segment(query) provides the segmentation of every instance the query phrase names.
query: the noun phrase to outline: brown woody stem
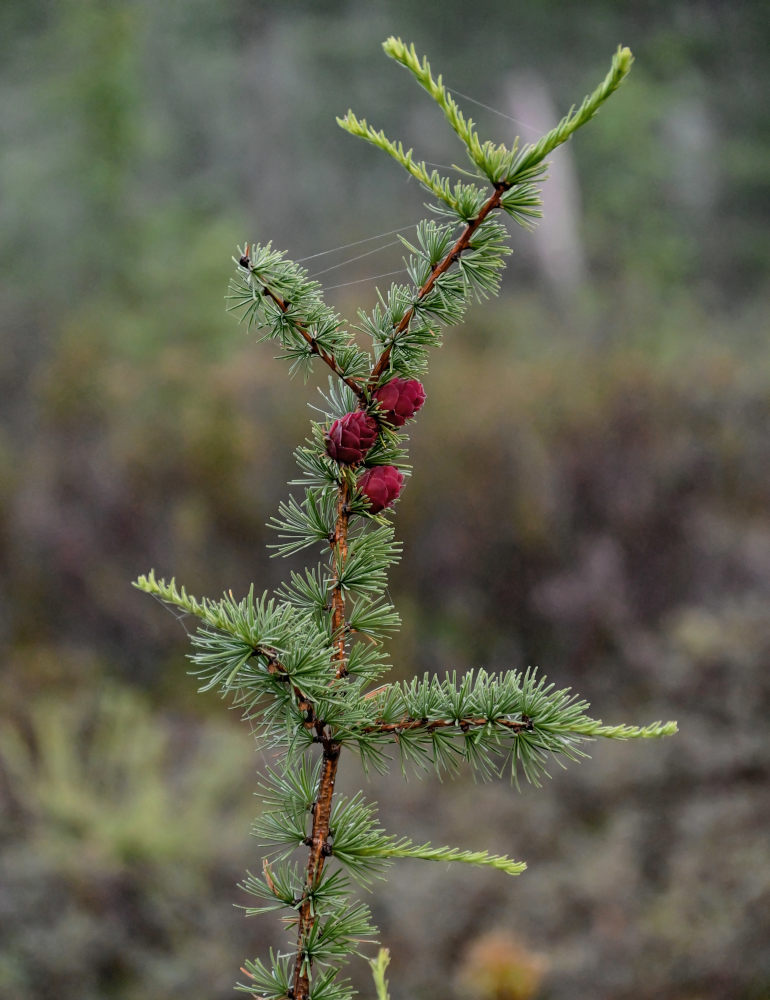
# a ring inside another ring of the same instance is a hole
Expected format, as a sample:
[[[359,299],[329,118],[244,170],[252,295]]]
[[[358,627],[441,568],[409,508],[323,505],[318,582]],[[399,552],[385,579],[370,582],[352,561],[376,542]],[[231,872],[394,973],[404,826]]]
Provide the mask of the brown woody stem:
[[[297,949],[293,980],[293,994],[296,1000],[307,1000],[310,986],[308,962],[305,956],[305,942],[317,918],[312,914],[309,894],[317,885],[321,877],[327,853],[333,794],[340,751],[339,745],[331,743],[324,749],[323,765],[313,812],[313,825],[310,837],[310,852],[306,871],[305,888],[305,898],[299,910]]]
[[[506,728],[516,733],[523,732],[531,732],[534,728],[532,720],[525,717],[520,720],[512,720],[505,717],[496,718],[478,717],[468,717],[457,719],[420,719],[406,718],[394,723],[376,723],[370,726],[363,727],[361,731],[365,733],[391,733],[397,736],[402,732],[420,729],[429,732],[442,728],[455,728],[464,731],[485,726],[490,724]]]
[[[303,323],[297,321],[293,323],[295,330],[300,334],[313,351],[356,395],[362,402],[366,400],[364,391],[356,381],[344,375],[333,356],[323,348],[319,346],[314,338]],[[290,305],[279,295],[263,284],[263,294],[271,299],[283,313],[287,313]]]
[[[430,275],[418,292],[417,301],[422,300],[433,288],[437,279],[450,267],[469,246],[471,238],[483,221],[490,213],[499,207],[502,196],[511,186],[501,182],[495,185],[495,191],[482,207],[475,219],[468,222],[465,229],[451,249],[439,263],[435,265]],[[393,341],[407,329],[415,313],[414,304],[404,315],[394,330],[393,337],[390,344],[384,349],[372,371],[368,383],[370,391],[375,388],[379,379],[387,367],[392,349]]]
[[[310,894],[319,882],[329,850],[329,837],[333,795],[340,752],[338,745],[322,726],[319,735],[323,748],[323,763],[313,811],[313,820],[309,843],[310,850],[306,872],[304,900],[299,909],[297,948],[292,988],[295,1000],[307,1000],[310,986],[308,962],[305,955],[305,942],[317,918],[312,914]],[[345,615],[345,601],[338,577],[347,559],[350,488],[345,478],[339,485],[332,558],[336,579],[333,585],[332,606],[332,623],[335,647],[332,662],[337,679],[346,676]]]
[[[312,700],[306,696],[298,686],[292,683],[292,690],[299,711],[305,714],[305,728],[318,730],[318,720]],[[278,658],[277,651],[269,647],[256,646],[253,651],[255,656],[262,656],[267,662],[267,669],[270,674],[277,675],[288,682],[290,679],[286,668]]]
[[[312,911],[310,894],[320,881],[326,858],[331,853],[329,841],[331,812],[336,776],[341,748],[321,719],[317,720],[311,705],[312,724],[323,747],[322,768],[313,810],[312,830],[308,839],[309,855],[306,872],[304,898],[299,910],[296,958],[290,995],[293,1000],[308,1000],[310,989],[310,962],[305,953],[306,942],[317,918]],[[340,581],[340,575],[348,555],[348,541],[350,486],[344,476],[339,484],[334,535],[331,544],[335,580],[332,586],[332,630],[334,646],[332,665],[337,679],[347,676],[345,601]],[[418,292],[418,302],[428,294],[437,280],[469,246],[473,235],[489,213],[498,208],[507,186],[499,183],[474,220],[468,223],[464,231]],[[295,327],[312,349],[357,396],[361,404],[365,404],[367,396],[363,388],[342,373],[334,358],[317,344],[304,325],[295,322]],[[446,720],[406,720],[396,724],[385,724],[364,731],[395,732],[417,727],[436,728],[457,724]],[[372,368],[367,386],[372,390],[387,367],[392,347],[392,341]],[[413,305],[394,329],[394,339],[407,329],[416,311]],[[281,297],[264,286],[264,294],[270,297],[283,312],[288,312],[289,306]],[[532,726],[527,722],[507,723],[512,728],[525,729]],[[486,724],[488,720],[468,720],[468,726]]]

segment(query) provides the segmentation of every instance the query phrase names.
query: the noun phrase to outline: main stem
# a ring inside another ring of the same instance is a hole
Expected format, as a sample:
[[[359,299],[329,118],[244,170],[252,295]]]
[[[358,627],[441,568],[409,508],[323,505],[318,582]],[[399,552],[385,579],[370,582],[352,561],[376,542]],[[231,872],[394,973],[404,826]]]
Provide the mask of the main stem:
[[[295,1000],[308,1000],[310,989],[310,962],[306,955],[306,942],[317,918],[312,912],[310,895],[320,880],[327,857],[331,854],[330,823],[334,790],[341,748],[328,728],[318,719],[317,729],[323,748],[322,768],[313,809],[312,831],[306,841],[310,850],[306,872],[303,900],[299,910],[297,947],[290,999]],[[345,600],[340,583],[340,575],[347,559],[350,488],[347,479],[343,477],[338,490],[335,527],[332,543],[333,584],[332,589],[332,630],[334,646],[332,661],[336,679],[346,676]],[[417,294],[417,303],[430,292],[436,281],[470,245],[471,238],[486,217],[500,205],[501,198],[510,185],[501,182],[473,220],[469,222],[451,249],[435,267]],[[368,381],[369,390],[373,389],[387,367],[394,340],[407,329],[415,313],[413,305],[394,329],[392,340],[374,365]],[[298,329],[317,354],[358,396],[361,405],[367,398],[360,386],[343,375],[334,358],[318,347],[301,324]],[[266,287],[265,291],[283,311],[287,311],[287,304]]]
[[[321,737],[323,749],[323,763],[313,810],[312,832],[306,841],[310,849],[306,872],[304,899],[299,911],[297,945],[292,990],[294,1000],[308,1000],[310,967],[305,954],[305,943],[317,918],[312,914],[310,894],[321,878],[326,858],[331,852],[329,838],[333,795],[341,747],[330,735]],[[335,570],[332,597],[332,628],[335,646],[332,661],[336,678],[347,675],[345,637],[345,602],[339,578],[347,558],[350,488],[346,478],[339,484],[334,536],[332,544],[332,565]],[[327,732],[326,727],[321,727],[321,733]]]

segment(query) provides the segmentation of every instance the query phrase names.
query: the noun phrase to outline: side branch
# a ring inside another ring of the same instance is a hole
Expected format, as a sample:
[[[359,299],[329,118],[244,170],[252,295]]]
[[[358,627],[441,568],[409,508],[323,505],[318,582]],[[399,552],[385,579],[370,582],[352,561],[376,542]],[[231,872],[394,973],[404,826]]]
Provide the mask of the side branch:
[[[324,721],[319,718],[316,712],[315,704],[297,685],[293,683],[286,668],[277,658],[275,651],[271,651],[271,656],[267,656],[265,650],[255,651],[255,655],[265,656],[267,663],[267,669],[270,674],[278,675],[282,679],[290,682],[297,707],[304,717],[304,729],[315,732],[317,741],[323,741]]]
[[[292,326],[306,342],[313,353],[321,359],[356,395],[361,401],[365,401],[366,397],[363,390],[354,379],[350,378],[343,373],[332,354],[319,345],[309,331],[304,323],[298,320],[292,320]],[[258,279],[262,288],[262,294],[271,299],[280,310],[285,314],[289,312],[290,304],[263,282],[249,260],[247,246],[245,255],[241,259],[241,266],[247,267],[251,276]]]
[[[436,264],[428,278],[417,293],[417,304],[431,291],[439,277],[444,274],[469,246],[472,237],[481,224],[490,213],[500,207],[502,197],[511,185],[506,182],[500,182],[495,185],[494,192],[482,207],[477,216],[469,222],[463,232],[441,261]],[[404,315],[394,330],[393,337],[388,345],[383,351],[373,369],[369,379],[369,389],[373,390],[388,365],[394,340],[407,330],[414,316],[415,304]]]
[[[387,723],[383,722],[361,728],[359,731],[366,734],[392,734],[396,737],[403,732],[418,730],[426,732],[452,728],[462,732],[466,732],[473,728],[480,728],[491,725],[503,727],[514,733],[527,732],[534,732],[534,722],[526,716],[519,720],[512,720],[506,717],[495,718],[481,717],[472,717],[456,719],[414,719],[410,717],[393,723]]]
[[[593,739],[598,737],[621,740],[659,738],[675,734],[678,730],[676,721],[654,722],[645,726],[622,725],[605,725],[600,721],[584,716],[564,724],[554,726],[548,723],[539,723],[525,714],[517,721],[507,716],[495,717],[474,716],[470,717],[433,719],[427,718],[416,719],[410,716],[395,722],[378,722],[358,729],[358,733],[372,735],[392,735],[397,739],[401,733],[418,731],[430,733],[441,729],[445,730],[452,729],[463,733],[488,726],[503,728],[514,734],[525,733],[544,733],[551,732],[587,739]]]

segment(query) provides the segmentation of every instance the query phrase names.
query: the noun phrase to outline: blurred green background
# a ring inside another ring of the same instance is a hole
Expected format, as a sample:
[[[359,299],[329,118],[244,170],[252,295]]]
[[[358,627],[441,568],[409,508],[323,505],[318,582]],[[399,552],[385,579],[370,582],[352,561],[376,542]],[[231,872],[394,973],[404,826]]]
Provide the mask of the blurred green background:
[[[680,720],[680,736],[656,745],[597,746],[594,758],[538,790],[388,779],[370,786],[388,829],[425,839],[508,852],[531,865],[518,881],[404,862],[372,902],[392,958],[393,996],[561,1000],[759,1000],[770,997],[770,868],[767,717],[770,710],[770,355],[768,313],[769,24],[766,5],[756,2],[531,2],[150,2],[6,0],[0,7],[1,159],[0,546],[0,996],[5,1000],[228,998],[241,961],[285,940],[275,922],[242,919],[235,882],[260,861],[248,833],[258,761],[244,727],[213,698],[198,697],[185,671],[186,637],[178,621],[129,587],[151,565],[202,595],[274,586],[288,569],[267,558],[265,525],[293,472],[291,450],[304,435],[315,385],[286,387],[284,366],[223,312],[234,244],[258,238],[304,258],[420,219],[423,196],[389,160],[338,130],[334,118],[350,106],[436,164],[456,163],[460,152],[430,100],[379,51],[389,33],[413,40],[451,87],[510,117],[465,105],[491,138],[536,137],[603,77],[617,44],[629,44],[637,58],[629,83],[554,160],[544,221],[535,235],[513,231],[514,252],[500,299],[477,307],[436,357],[412,443],[415,471],[397,511],[406,554],[391,583],[406,625],[391,649],[398,673],[537,664],[559,685],[574,685],[607,721]],[[307,261],[331,288],[328,297],[350,317],[375,301],[372,276],[401,267],[399,247],[345,263],[388,239]],[[351,760],[344,780],[360,780]]]

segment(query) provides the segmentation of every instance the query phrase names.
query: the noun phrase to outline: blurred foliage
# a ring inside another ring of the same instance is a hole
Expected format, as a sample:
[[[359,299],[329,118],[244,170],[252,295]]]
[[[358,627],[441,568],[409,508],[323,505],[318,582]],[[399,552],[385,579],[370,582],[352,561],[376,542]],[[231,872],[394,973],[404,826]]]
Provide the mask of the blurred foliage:
[[[561,685],[575,682],[607,719],[678,717],[682,731],[674,746],[614,762],[601,755],[536,799],[458,786],[455,805],[441,817],[448,837],[472,846],[479,815],[505,851],[532,861],[516,892],[406,869],[374,914],[393,948],[393,995],[429,996],[472,941],[502,925],[546,954],[548,1000],[594,995],[613,1000],[759,1000],[770,993],[767,747],[770,568],[768,274],[768,22],[763,4],[700,0],[518,4],[393,1],[183,3],[11,0],[0,6],[1,167],[0,562],[2,876],[0,995],[10,999],[230,995],[233,956],[250,955],[259,928],[232,911],[251,788],[248,737],[219,727],[220,704],[197,698],[184,667],[185,638],[173,617],[147,607],[129,581],[152,565],[201,593],[273,586],[279,569],[265,555],[265,523],[283,493],[315,386],[286,388],[283,370],[223,315],[223,296],[235,242],[266,237],[301,258],[420,218],[420,192],[333,122],[350,105],[442,164],[458,154],[378,48],[388,33],[402,34],[447,70],[447,85],[503,111],[512,71],[539,72],[557,108],[590,85],[620,41],[637,56],[630,83],[571,147],[581,189],[580,231],[590,275],[577,297],[554,294],[522,232],[503,297],[448,340],[427,384],[428,403],[412,437],[415,472],[398,510],[406,557],[391,586],[406,626],[391,649],[398,671],[537,664]],[[401,266],[398,249],[332,271],[322,279],[338,285]],[[397,786],[381,808],[419,839],[420,800]],[[348,315],[373,298],[371,282],[329,293]],[[472,106],[483,132],[508,136],[514,125]],[[442,920],[420,918],[433,897]],[[310,262],[315,272],[340,261],[332,256]]]
[[[247,948],[241,917],[233,913],[231,901],[251,805],[242,793],[251,771],[248,749],[234,728],[210,725],[196,734],[180,718],[155,714],[136,693],[107,686],[102,692],[71,703],[44,697],[12,720],[4,717],[0,731],[0,758],[4,806],[0,834],[4,903],[0,911],[0,995],[7,998],[61,996],[96,998],[171,997],[192,989],[211,997],[230,995],[225,956],[234,939]]]
[[[247,772],[244,747],[234,729],[207,727],[196,747],[182,731],[175,740],[173,730],[151,714],[136,693],[117,689],[79,703],[40,698],[29,711],[0,734],[0,747],[12,813],[39,843],[39,850],[64,867],[75,860],[72,845],[78,845],[78,865],[85,853],[94,868],[110,868],[148,861],[162,865],[173,859],[189,868],[208,856],[212,843],[227,847],[216,834],[223,815],[233,812],[236,819],[245,817],[240,784]]]
[[[464,995],[482,1000],[531,1000],[538,995],[545,968],[544,959],[525,947],[511,935],[500,931],[489,933],[478,938],[469,946],[459,970],[459,979]]]

